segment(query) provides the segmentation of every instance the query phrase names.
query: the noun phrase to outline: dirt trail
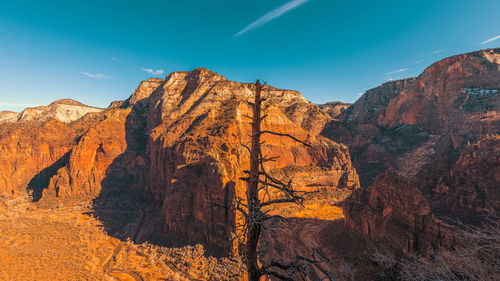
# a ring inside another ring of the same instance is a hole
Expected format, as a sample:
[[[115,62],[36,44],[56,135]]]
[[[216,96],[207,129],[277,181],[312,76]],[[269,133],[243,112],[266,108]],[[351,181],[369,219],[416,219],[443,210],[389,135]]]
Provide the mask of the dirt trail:
[[[121,281],[133,280],[136,281],[144,281],[144,279],[136,272],[124,270],[117,268],[110,268],[110,263],[116,259],[116,257],[120,252],[123,247],[123,241],[120,241],[113,251],[110,257],[108,258],[103,267],[105,273],[110,276],[118,279]],[[134,240],[136,239],[139,231],[144,221],[145,213],[143,209],[141,209],[141,217],[135,229],[133,236]]]

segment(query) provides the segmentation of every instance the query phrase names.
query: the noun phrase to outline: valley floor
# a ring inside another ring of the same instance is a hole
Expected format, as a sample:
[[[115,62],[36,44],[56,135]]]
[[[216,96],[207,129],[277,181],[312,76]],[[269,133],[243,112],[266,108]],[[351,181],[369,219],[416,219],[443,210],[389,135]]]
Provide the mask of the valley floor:
[[[122,241],[106,234],[99,220],[93,217],[90,206],[86,205],[38,204],[25,199],[12,199],[8,200],[0,199],[0,280],[14,281],[19,280],[119,280],[123,281],[133,280],[137,281],[148,280],[190,280],[189,275],[176,270],[174,266],[155,252],[150,250],[151,245],[137,245],[129,241]]]

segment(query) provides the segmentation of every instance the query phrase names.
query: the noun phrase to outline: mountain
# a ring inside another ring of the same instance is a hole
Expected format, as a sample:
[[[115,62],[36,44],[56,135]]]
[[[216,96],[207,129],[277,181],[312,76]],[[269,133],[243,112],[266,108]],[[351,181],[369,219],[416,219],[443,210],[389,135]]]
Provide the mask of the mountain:
[[[350,104],[337,101],[335,102],[330,102],[323,104],[319,104],[320,109],[329,114],[332,118],[336,118],[338,116],[348,108],[352,105]]]
[[[301,207],[283,206],[268,211],[285,216],[285,220],[270,220],[262,234],[261,249],[263,262],[277,259],[288,263],[297,255],[309,255],[311,248],[319,248],[331,259],[345,260],[365,270],[373,264],[365,255],[382,241],[405,253],[428,256],[431,252],[455,248],[459,242],[447,217],[478,225],[482,223],[482,215],[489,213],[500,213],[500,149],[500,49],[489,49],[450,57],[432,64],[418,77],[389,82],[368,91],[353,105],[334,102],[318,106],[307,101],[299,92],[264,86],[263,129],[292,135],[312,145],[307,147],[287,138],[265,134],[262,150],[264,155],[280,157],[274,162],[267,162],[264,167],[274,175],[292,178],[297,190],[321,190]],[[239,248],[231,241],[242,218],[227,206],[246,193],[241,179],[249,165],[248,154],[244,146],[249,143],[251,104],[254,84],[231,81],[203,67],[186,72],[173,72],[164,79],[152,78],[142,82],[127,100],[113,102],[105,109],[91,107],[72,100],[59,100],[47,106],[28,108],[20,113],[0,112],[0,192],[20,196],[31,191],[34,200],[44,204],[92,202],[93,214],[102,224],[107,233],[122,240],[128,239],[172,247],[203,244],[209,255],[229,256]],[[310,281],[318,276],[311,270]],[[343,214],[338,206],[342,199]]]
[[[349,145],[353,162],[360,176],[362,186],[367,187],[355,192],[345,205],[346,224],[374,238],[393,238],[410,251],[427,251],[422,244],[438,250],[445,238],[439,236],[450,232],[450,228],[443,227],[442,219],[451,218],[478,224],[483,214],[500,212],[499,189],[500,185],[499,144],[500,120],[500,49],[491,49],[453,56],[435,63],[426,69],[419,77],[389,82],[367,92],[354,104],[328,125],[323,133],[335,140]]]
[[[233,82],[214,72],[201,68],[192,71],[171,73],[164,79],[151,79],[142,82],[129,99],[113,103],[107,110],[95,110],[76,120],[60,119],[60,101],[49,105],[50,110],[41,107],[38,118],[20,117],[15,127],[28,126],[40,131],[42,136],[51,136],[53,140],[35,139],[25,140],[29,134],[25,129],[14,129],[5,133],[1,140],[14,140],[35,151],[13,165],[12,159],[16,159],[19,148],[12,149],[2,148],[5,153],[4,170],[19,174],[21,181],[14,183],[6,182],[7,190],[22,191],[28,181],[35,184],[28,184],[38,199],[57,198],[68,200],[111,198],[112,194],[137,191],[147,194],[150,201],[160,205],[162,226],[144,232],[161,234],[177,244],[203,243],[211,254],[225,255],[233,249],[230,240],[237,218],[235,213],[213,205],[212,203],[229,205],[235,197],[244,195],[244,185],[240,179],[249,165],[248,154],[242,144],[249,144],[250,123],[246,116],[251,115],[252,84]],[[332,119],[317,106],[307,101],[300,93],[266,86],[264,92],[267,99],[263,112],[267,115],[262,128],[284,133],[292,133],[296,137],[310,143],[312,147],[306,147],[289,139],[272,136],[264,137],[263,154],[271,156],[280,156],[277,161],[266,164],[266,168],[276,174],[284,173],[297,178],[296,187],[307,191],[318,188],[337,189],[354,189],[359,186],[357,174],[351,164],[349,152],[346,146],[332,141],[320,135],[324,125]],[[40,146],[46,146],[50,156],[42,154]],[[37,167],[29,171],[19,170],[20,166]],[[71,111],[64,116],[75,116],[75,111]],[[28,116],[26,109],[22,115]]]

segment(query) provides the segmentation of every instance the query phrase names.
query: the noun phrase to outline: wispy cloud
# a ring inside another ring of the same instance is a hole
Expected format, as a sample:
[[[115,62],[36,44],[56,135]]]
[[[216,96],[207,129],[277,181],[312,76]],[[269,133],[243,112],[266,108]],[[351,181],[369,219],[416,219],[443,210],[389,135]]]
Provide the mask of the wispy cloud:
[[[361,92],[357,94],[357,97],[361,97],[364,93]]]
[[[233,38],[238,37],[245,33],[262,25],[270,21],[283,15],[289,11],[298,7],[304,4],[310,0],[293,0],[267,13],[254,22],[253,22],[243,29],[234,35]]]
[[[444,49],[442,49],[438,50],[432,51],[432,54],[438,54],[444,52]]]
[[[410,70],[407,68],[404,68],[396,70],[390,72],[384,73],[387,75],[392,75],[398,73],[404,72]]]
[[[5,107],[15,108],[19,108],[34,107],[39,105],[33,104],[18,103],[0,102],[0,106]]]
[[[88,77],[96,79],[110,79],[113,77],[109,76],[102,74],[99,73],[95,74],[90,73],[86,72],[80,72],[80,74],[81,74]]]
[[[479,43],[479,45],[484,45],[494,41],[500,39],[500,35],[496,35],[498,36],[495,36]]]
[[[116,56],[114,56],[110,59],[113,61],[117,62],[121,62],[124,60]]]
[[[141,70],[150,74],[155,75],[160,75],[164,73],[164,70],[163,69],[159,69],[155,70],[153,69],[141,68]]]

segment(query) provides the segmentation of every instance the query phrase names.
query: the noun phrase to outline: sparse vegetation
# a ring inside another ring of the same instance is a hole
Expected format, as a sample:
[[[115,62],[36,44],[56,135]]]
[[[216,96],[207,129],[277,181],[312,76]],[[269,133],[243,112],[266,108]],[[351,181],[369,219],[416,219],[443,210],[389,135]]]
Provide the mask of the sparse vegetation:
[[[34,203],[28,198],[13,198],[4,194],[0,198],[0,280],[59,280],[63,281],[72,280],[130,280],[130,275],[126,274],[132,272],[144,280],[169,280],[186,281],[188,276],[201,280],[240,280],[244,272],[244,265],[238,258],[230,259],[219,259],[212,257],[206,257],[203,247],[199,245],[171,249],[146,243],[136,244],[129,240],[122,242],[106,233],[100,221],[91,215],[91,205],[49,202]],[[119,243],[123,243],[121,249],[116,256],[110,258],[115,248]],[[109,260],[109,270],[104,270],[105,264]]]
[[[453,229],[460,244],[455,250],[442,252],[436,252],[429,257],[411,256],[397,258],[390,252],[383,253],[378,252],[373,255],[373,262],[384,270],[381,276],[387,280],[406,280],[410,281],[437,280],[463,281],[468,280],[472,281],[497,280],[500,278],[500,217],[493,217],[486,223],[481,226],[471,226],[460,223]]]

